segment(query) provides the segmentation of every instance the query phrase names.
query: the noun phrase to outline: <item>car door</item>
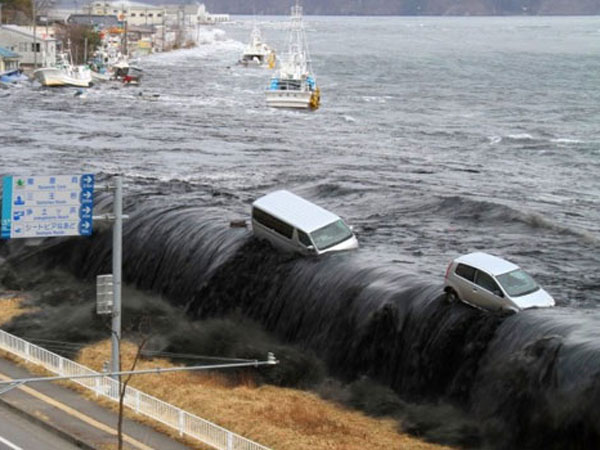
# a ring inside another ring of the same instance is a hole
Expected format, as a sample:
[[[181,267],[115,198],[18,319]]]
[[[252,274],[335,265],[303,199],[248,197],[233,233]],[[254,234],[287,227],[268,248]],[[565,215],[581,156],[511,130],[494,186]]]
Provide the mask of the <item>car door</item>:
[[[457,292],[459,298],[468,303],[472,303],[473,299],[473,290],[475,286],[474,282],[476,269],[464,263],[459,263],[455,270],[452,282],[452,286]]]
[[[483,271],[477,270],[475,275],[474,300],[478,306],[491,310],[501,309],[502,305],[502,291],[494,279],[490,275]]]

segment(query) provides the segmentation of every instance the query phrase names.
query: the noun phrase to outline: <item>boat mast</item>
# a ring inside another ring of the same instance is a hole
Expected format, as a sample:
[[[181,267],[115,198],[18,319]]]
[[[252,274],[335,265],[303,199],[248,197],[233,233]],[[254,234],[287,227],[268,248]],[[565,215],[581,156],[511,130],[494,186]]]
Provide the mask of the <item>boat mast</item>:
[[[303,9],[299,4],[299,0],[296,0],[296,4],[291,9],[291,19],[290,32],[288,40],[288,49],[289,57],[293,66],[301,75],[305,73],[312,74],[311,64],[303,21]]]

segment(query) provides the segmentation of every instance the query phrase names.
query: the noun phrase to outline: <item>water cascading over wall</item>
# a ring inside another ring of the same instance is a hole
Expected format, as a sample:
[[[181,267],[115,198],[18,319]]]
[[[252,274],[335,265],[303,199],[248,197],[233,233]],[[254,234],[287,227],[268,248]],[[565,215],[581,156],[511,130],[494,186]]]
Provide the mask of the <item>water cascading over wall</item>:
[[[124,229],[124,280],[140,288],[160,293],[198,319],[223,316],[236,310],[257,321],[280,338],[314,351],[337,377],[349,382],[364,375],[389,387],[409,401],[449,401],[468,409],[484,429],[486,438],[494,447],[585,448],[600,446],[600,420],[596,410],[600,397],[600,314],[595,311],[578,311],[573,309],[531,310],[506,318],[460,305],[445,304],[439,280],[427,280],[393,266],[377,264],[360,250],[311,258],[282,254],[253,238],[249,230],[230,228],[223,220],[207,217],[201,209],[182,206],[163,207],[143,205],[130,213]],[[100,228],[92,239],[67,239],[42,251],[47,264],[66,266],[80,276],[91,279],[110,270],[111,232]]]

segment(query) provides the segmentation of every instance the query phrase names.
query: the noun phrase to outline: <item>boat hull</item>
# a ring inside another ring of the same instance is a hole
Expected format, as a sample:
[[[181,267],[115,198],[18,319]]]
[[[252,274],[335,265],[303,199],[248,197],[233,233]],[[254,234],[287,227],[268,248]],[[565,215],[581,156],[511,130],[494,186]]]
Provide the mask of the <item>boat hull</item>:
[[[44,86],[52,87],[61,86],[89,87],[92,82],[92,78],[90,72],[82,72],[79,77],[70,76],[62,70],[55,68],[42,68],[33,72],[33,76]]]
[[[112,75],[110,72],[102,73],[91,71],[91,76],[93,81],[96,82],[103,82],[112,80]]]
[[[314,109],[311,105],[311,99],[314,92],[308,91],[273,90],[266,90],[266,99],[268,107],[301,109]]]

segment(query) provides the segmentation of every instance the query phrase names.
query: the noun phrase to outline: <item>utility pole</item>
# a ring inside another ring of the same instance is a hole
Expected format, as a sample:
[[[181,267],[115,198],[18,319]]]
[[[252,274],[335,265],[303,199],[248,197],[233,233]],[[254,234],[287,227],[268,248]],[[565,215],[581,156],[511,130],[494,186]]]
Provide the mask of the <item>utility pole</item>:
[[[162,13],[162,47],[161,51],[164,52],[165,50],[166,29],[165,31],[166,24],[165,19],[166,13],[166,9],[164,9]]]
[[[113,305],[111,347],[112,348],[111,359],[111,372],[120,372],[120,356],[121,324],[122,310],[121,305],[122,245],[122,222],[123,218],[122,211],[122,180],[121,176],[117,176],[113,179],[115,191],[113,205],[114,220],[113,227],[113,245],[112,264],[113,280],[114,298]],[[118,380],[118,374],[114,377]]]
[[[33,41],[34,63],[34,70],[37,69],[37,44],[36,23],[36,0],[32,0],[32,4],[33,24]]]

